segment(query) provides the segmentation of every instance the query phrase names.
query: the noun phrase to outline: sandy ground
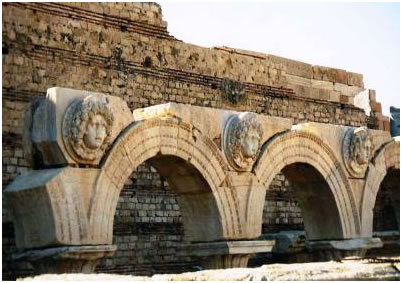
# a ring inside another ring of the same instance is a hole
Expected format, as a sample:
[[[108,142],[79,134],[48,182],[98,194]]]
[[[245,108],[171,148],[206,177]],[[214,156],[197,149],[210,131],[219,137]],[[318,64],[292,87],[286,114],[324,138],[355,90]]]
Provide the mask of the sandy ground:
[[[95,280],[136,281],[267,281],[287,281],[334,280],[400,280],[400,257],[371,260],[346,260],[342,262],[329,262],[313,263],[291,264],[277,264],[265,265],[258,268],[241,268],[217,270],[208,270],[178,274],[158,274],[151,277],[111,274],[44,274],[39,276],[20,279],[18,280],[55,280],[78,281],[84,280],[89,281]]]

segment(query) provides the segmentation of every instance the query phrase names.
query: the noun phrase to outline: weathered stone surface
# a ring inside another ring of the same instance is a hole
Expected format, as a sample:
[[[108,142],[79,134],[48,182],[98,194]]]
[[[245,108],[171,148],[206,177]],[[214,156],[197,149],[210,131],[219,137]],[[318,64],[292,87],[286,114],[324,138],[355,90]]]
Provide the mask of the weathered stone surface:
[[[165,239],[167,255],[147,254],[160,243],[147,233],[149,242],[143,243],[140,235],[136,241],[140,249],[127,239],[135,236],[128,231],[156,231],[156,238],[174,236],[183,239],[181,208],[174,193],[169,194],[171,188],[159,173],[149,167],[144,173],[141,165],[135,169],[133,158],[151,158],[158,152],[174,154],[185,160],[190,159],[214,186],[219,187],[218,194],[226,203],[222,213],[239,225],[226,225],[227,235],[252,237],[258,234],[259,219],[252,214],[260,209],[264,195],[260,187],[240,185],[236,189],[226,186],[236,178],[226,176],[219,164],[226,166],[226,157],[218,158],[220,149],[211,152],[209,144],[221,145],[221,132],[227,118],[242,111],[255,112],[263,128],[263,142],[268,143],[295,124],[308,121],[357,127],[362,126],[389,131],[389,121],[378,111],[367,117],[362,110],[353,106],[353,93],[361,87],[361,77],[344,81],[349,72],[328,68],[321,74],[336,81],[319,80],[313,79],[313,65],[271,55],[225,47],[205,48],[182,42],[169,35],[159,4],[149,3],[3,3],[3,102],[2,106],[3,158],[3,188],[19,175],[31,169],[40,169],[45,165],[39,152],[32,144],[23,147],[21,143],[25,117],[32,121],[36,106],[31,108],[31,113],[24,114],[25,107],[36,97],[43,97],[49,86],[60,86],[107,94],[121,99],[122,105],[116,107],[118,114],[128,105],[128,120],[132,121],[130,110],[171,102],[196,106],[185,111],[192,114],[186,127],[170,130],[165,127],[153,127],[135,138],[147,144],[145,153],[141,143],[130,142],[130,153],[121,147],[108,171],[112,178],[103,185],[114,189],[125,182],[133,190],[149,185],[149,191],[131,199],[125,191],[119,196],[118,190],[101,192],[101,199],[112,201],[119,199],[116,213],[120,218],[118,226],[129,223],[135,227],[120,234],[113,230],[113,217],[108,218],[104,227],[97,227],[96,237],[110,240],[115,232],[116,241],[121,241],[120,252],[115,258],[107,260],[107,271],[132,272],[136,268],[147,271],[155,267],[154,262],[171,263],[175,260],[174,251],[175,240]],[[9,203],[3,201],[3,279],[29,268],[27,264],[14,265],[9,254],[15,250],[14,229],[8,209]],[[303,227],[299,206],[292,201],[281,200],[264,205],[266,209],[276,207],[282,211],[269,225],[274,229],[281,229],[291,217],[286,211],[298,207],[297,222]],[[221,81],[225,79],[241,83],[246,98],[234,104],[222,97]],[[277,152],[278,156],[287,157],[307,163],[308,158],[300,158],[300,154],[316,155],[315,146],[310,152],[300,143],[289,154]],[[383,168],[379,159],[377,165],[370,168],[368,183],[376,184],[369,187],[370,199],[374,199],[378,182],[376,166]],[[358,205],[362,202],[365,179],[349,180]],[[58,151],[41,142],[40,147],[49,160],[54,157],[67,164]],[[149,196],[161,197],[168,194],[174,206],[169,203],[162,210]],[[373,137],[377,150],[387,142],[384,136],[376,133]],[[110,205],[100,201],[96,221],[103,222],[102,205]],[[232,205],[247,196],[249,201],[240,207]],[[383,164],[396,164],[388,152]],[[238,228],[241,224],[255,232],[249,234]],[[361,215],[373,209],[363,204]],[[375,92],[370,89],[370,98],[375,101]],[[372,106],[379,110],[379,102],[373,101]],[[132,201],[138,197],[144,202],[139,204]],[[174,133],[182,138],[177,141],[172,137]],[[128,124],[123,121],[118,133]],[[330,175],[331,181],[343,179]],[[321,128],[330,134],[333,128]],[[152,242],[151,249],[142,248]],[[217,226],[209,220],[210,226]],[[326,151],[318,151],[324,156]],[[287,178],[282,183],[289,183]]]
[[[352,86],[356,86],[359,87],[364,88],[363,77],[363,75],[355,73],[349,72],[348,73],[348,85]]]
[[[383,244],[379,238],[355,238],[357,239],[338,240],[334,240],[330,241],[326,240],[314,241],[306,241],[306,248],[312,253],[316,260],[321,261],[340,260],[345,258],[356,257],[360,258],[365,256],[368,249],[382,248]]]
[[[344,144],[345,137],[348,131],[353,131],[357,128],[346,127],[334,125],[330,126],[325,124],[319,123],[303,123],[293,126],[292,129],[296,130],[300,130],[312,133],[322,138],[330,147],[334,149],[333,152],[336,156],[338,160],[342,160],[344,157],[343,155],[345,143]],[[391,135],[387,132],[369,129],[368,128],[368,133],[370,137],[372,144],[372,151],[374,152],[378,150],[382,145],[391,141]],[[350,143],[346,143],[346,150],[349,151],[348,147]]]
[[[304,231],[281,231],[280,233],[270,234],[265,234],[260,237],[262,239],[271,239],[275,241],[275,244],[271,252],[278,253],[293,253],[301,251],[305,249],[306,245],[306,237]]]
[[[314,123],[304,123],[290,127],[290,121],[286,119],[263,117],[254,113],[243,113],[198,107],[172,103],[134,111],[131,119],[124,110],[117,130],[111,117],[110,124],[87,124],[88,117],[96,117],[98,109],[106,108],[105,113],[100,110],[100,122],[107,122],[109,115],[119,117],[108,104],[108,98],[117,105],[125,105],[118,98],[76,91],[79,108],[70,108],[81,113],[79,118],[71,118],[73,129],[87,128],[81,138],[86,147],[97,150],[107,138],[115,141],[109,150],[105,147],[93,163],[98,163],[101,156],[106,156],[99,169],[64,168],[33,171],[15,180],[6,190],[14,211],[17,228],[18,247],[22,249],[41,248],[53,245],[64,245],[111,244],[113,239],[113,227],[114,215],[120,191],[133,170],[146,161],[150,162],[169,183],[178,196],[183,215],[184,230],[189,241],[204,242],[245,239],[255,239],[261,233],[262,215],[265,197],[265,188],[280,170],[291,180],[304,215],[306,235],[309,240],[336,239],[352,239],[361,236],[361,222],[358,211],[363,183],[354,182],[353,188],[341,160],[345,134],[354,130],[348,127]],[[204,265],[210,267],[222,267],[245,266],[253,249],[247,246],[248,253],[232,252],[230,247],[226,254],[217,254],[205,259]],[[51,141],[62,146],[69,142],[56,135],[47,136],[48,131],[40,131],[39,125],[48,113],[59,114],[39,109],[34,113],[47,114],[33,121],[32,135],[39,135],[44,145]],[[372,149],[382,147],[390,136],[378,131],[364,131],[366,137],[370,133],[370,154],[356,155],[356,162],[363,158],[366,166],[371,158]],[[51,106],[61,113],[67,103],[63,98],[70,90],[54,88],[55,94],[50,96],[41,104],[47,107],[61,100],[61,106]],[[50,124],[54,133],[60,133],[69,122],[69,115],[65,116],[62,124]],[[70,156],[82,166],[92,162],[85,155],[75,156],[69,151]],[[37,226],[33,219],[40,219],[42,214],[48,216],[49,220]],[[393,152],[382,157],[389,162],[395,157]],[[103,133],[101,143],[97,144],[98,131]],[[354,157],[354,151],[347,147],[347,153]],[[20,203],[26,203],[30,197],[30,205],[21,207]],[[242,166],[245,157],[252,161]],[[325,211],[318,209],[323,205],[327,206]],[[135,122],[125,127],[131,120]]]
[[[105,151],[110,145],[112,141],[112,131],[115,117],[109,105],[109,101],[103,94],[97,95],[90,95],[79,101],[72,103],[68,108],[64,116],[62,128],[64,144],[69,154],[76,162],[87,163],[98,163],[102,157]]]
[[[256,159],[262,140],[263,133],[261,124],[257,121],[257,115],[250,113],[241,113],[243,114],[231,116],[226,123],[222,139],[222,147],[228,161],[232,167],[239,171],[246,171],[250,170]]]
[[[54,165],[73,164],[79,162],[84,163],[95,164],[99,163],[100,159],[103,154],[101,153],[94,158],[89,160],[77,155],[75,151],[71,149],[69,137],[69,131],[72,126],[68,124],[73,118],[75,108],[75,104],[79,104],[83,100],[88,97],[99,97],[104,95],[102,94],[63,88],[56,87],[48,90],[47,96],[36,109],[34,113],[31,134],[33,143],[40,150],[44,165]],[[108,143],[103,146],[106,147],[111,143],[121,130],[133,121],[129,110],[124,102],[117,98],[112,96],[107,96],[103,99],[107,99],[111,114],[112,112],[119,113],[116,117],[115,121],[110,122],[108,138]]]
[[[345,135],[343,143],[343,148],[342,152],[345,165],[351,175],[355,177],[364,177],[369,162],[374,152],[374,145],[371,137],[368,132],[368,128],[362,127],[347,131]]]
[[[366,261],[354,262],[346,261],[344,262],[308,263],[287,265],[281,264],[266,265],[259,268],[241,268],[222,270],[208,270],[190,273],[175,274],[155,275],[151,277],[145,277],[122,275],[98,274],[89,275],[79,274],[49,275],[50,274],[29,278],[25,278],[22,280],[121,280],[150,281],[305,281],[322,280],[326,281],[341,280],[400,280],[399,263],[371,263]]]
[[[113,255],[116,250],[116,246],[112,245],[104,245],[100,246],[69,246],[36,250],[32,250],[14,255],[13,257],[15,261],[23,260],[27,260],[33,264],[39,274],[46,273],[62,274],[63,273],[93,273],[95,269],[98,259],[104,257]]]
[[[17,247],[21,250],[41,247],[63,245],[76,245],[91,244],[89,237],[88,216],[88,212],[96,178],[100,171],[96,169],[64,168],[58,169],[48,169],[31,171],[22,175],[7,187],[5,192],[7,201],[10,205],[16,227],[16,237]]]
[[[315,250],[329,249],[346,250],[360,250],[360,249],[364,250],[374,248],[378,248],[382,246],[382,241],[378,238],[357,238],[355,239],[346,240],[316,241],[308,241],[306,246],[310,249]]]
[[[172,103],[168,103],[140,109],[136,109],[133,113],[134,121],[140,121],[153,118],[167,119],[172,118],[180,119],[179,120],[184,123],[188,123],[198,129],[204,134],[212,139],[221,139],[226,123],[231,116],[242,114],[234,111],[221,110],[195,106]],[[291,128],[292,124],[291,120],[277,117],[266,117],[262,115],[256,115],[257,118],[262,128],[262,135],[261,140],[264,141],[276,134],[287,130]],[[199,118],[203,116],[203,120]],[[222,144],[218,144],[219,148]]]
[[[240,241],[199,243],[186,246],[182,251],[186,254],[193,256],[202,258],[202,264],[205,269],[218,269],[227,268],[246,267],[250,256],[256,253],[265,253],[271,251],[275,241],[263,241]]]
[[[257,240],[253,241],[232,241],[218,242],[198,243],[192,244],[186,247],[185,248],[186,252],[192,255],[203,257],[206,256],[218,255],[237,254],[249,254],[265,252],[270,252],[275,243],[275,240]]]

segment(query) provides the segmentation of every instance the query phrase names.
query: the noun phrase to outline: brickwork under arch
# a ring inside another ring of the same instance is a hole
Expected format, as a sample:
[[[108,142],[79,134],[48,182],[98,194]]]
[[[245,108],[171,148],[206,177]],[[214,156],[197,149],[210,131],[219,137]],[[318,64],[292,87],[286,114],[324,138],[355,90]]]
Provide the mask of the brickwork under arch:
[[[375,204],[377,195],[380,189],[381,183],[384,179],[389,169],[400,169],[400,140],[395,140],[388,143],[380,149],[370,164],[367,175],[363,193],[363,197],[360,208],[362,228],[362,235],[368,237],[372,237],[373,223],[373,211]]]
[[[360,232],[360,225],[358,212],[352,190],[343,168],[330,147],[323,142],[320,138],[313,134],[303,131],[293,131],[282,134],[270,141],[264,146],[262,154],[255,166],[254,170],[260,182],[267,188],[275,176],[283,169],[293,165],[302,164],[306,164],[315,169],[319,174],[322,178],[321,183],[326,183],[330,190],[333,197],[334,203],[333,207],[337,210],[333,215],[338,215],[340,222],[339,227],[333,227],[334,232],[326,231],[329,233],[319,234],[314,233],[309,235],[310,239],[321,239],[325,235],[334,235],[334,237],[351,238],[359,236]],[[320,207],[316,207],[310,206],[310,209],[326,209],[324,204]],[[320,223],[305,223],[305,225],[320,225]]]
[[[102,164],[102,172],[99,177],[93,195],[93,200],[89,210],[90,230],[94,232],[90,237],[97,242],[112,242],[113,218],[118,198],[124,183],[134,169],[148,159],[154,167],[161,169],[161,175],[166,174],[167,179],[171,179],[172,186],[177,192],[181,201],[180,206],[182,210],[183,221],[189,240],[198,241],[208,241],[221,239],[237,235],[239,227],[235,214],[235,201],[228,191],[219,189],[226,176],[224,170],[226,162],[218,148],[212,141],[191,125],[173,120],[163,120],[156,117],[148,120],[135,123],[130,126],[122,133]],[[182,172],[169,177],[169,167],[176,169],[171,172]]]

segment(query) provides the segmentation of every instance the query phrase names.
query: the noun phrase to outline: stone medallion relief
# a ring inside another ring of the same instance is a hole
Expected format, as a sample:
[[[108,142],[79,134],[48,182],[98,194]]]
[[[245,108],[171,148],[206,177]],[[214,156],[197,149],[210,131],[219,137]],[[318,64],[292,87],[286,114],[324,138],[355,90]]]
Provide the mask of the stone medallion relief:
[[[78,162],[97,164],[103,155],[106,149],[111,144],[111,134],[114,118],[114,116],[109,106],[109,102],[106,96],[102,95],[90,95],[84,99],[73,103],[69,106],[63,120],[63,140],[68,151],[72,158]]]
[[[362,127],[354,129],[350,129],[346,132],[343,143],[343,156],[346,168],[352,176],[357,177],[364,177],[365,172],[368,166],[370,160],[373,154],[374,147],[373,142],[366,127]]]
[[[239,171],[249,171],[252,167],[258,155],[260,148],[263,132],[261,124],[257,121],[257,115],[252,113],[242,113],[238,115],[232,115],[226,123],[223,136],[223,150],[230,165],[235,169]]]

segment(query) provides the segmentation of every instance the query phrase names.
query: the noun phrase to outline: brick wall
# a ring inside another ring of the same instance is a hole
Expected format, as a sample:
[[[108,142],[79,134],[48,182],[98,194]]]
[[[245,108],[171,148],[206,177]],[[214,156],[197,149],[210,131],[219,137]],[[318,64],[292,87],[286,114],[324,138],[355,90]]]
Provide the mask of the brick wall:
[[[292,187],[290,183],[283,174],[280,173],[275,176],[268,189],[266,196],[264,208],[263,217],[262,233],[264,234],[277,232],[287,230],[304,230],[303,221],[300,208],[298,205],[296,197],[292,194]]]
[[[114,226],[114,243],[119,248],[112,258],[102,260],[97,268],[97,272],[146,275],[157,273],[166,273],[179,272],[187,270],[193,270],[197,264],[196,260],[185,256],[177,256],[177,249],[184,243],[183,238],[184,234],[180,211],[175,192],[170,189],[166,181],[149,165],[144,163],[131,175],[120,195],[115,215]]]
[[[389,230],[400,231],[399,223],[400,203],[400,169],[392,169],[387,172],[387,174],[381,184],[380,189],[377,195],[373,213],[374,214],[373,223],[373,231],[391,231]]]

